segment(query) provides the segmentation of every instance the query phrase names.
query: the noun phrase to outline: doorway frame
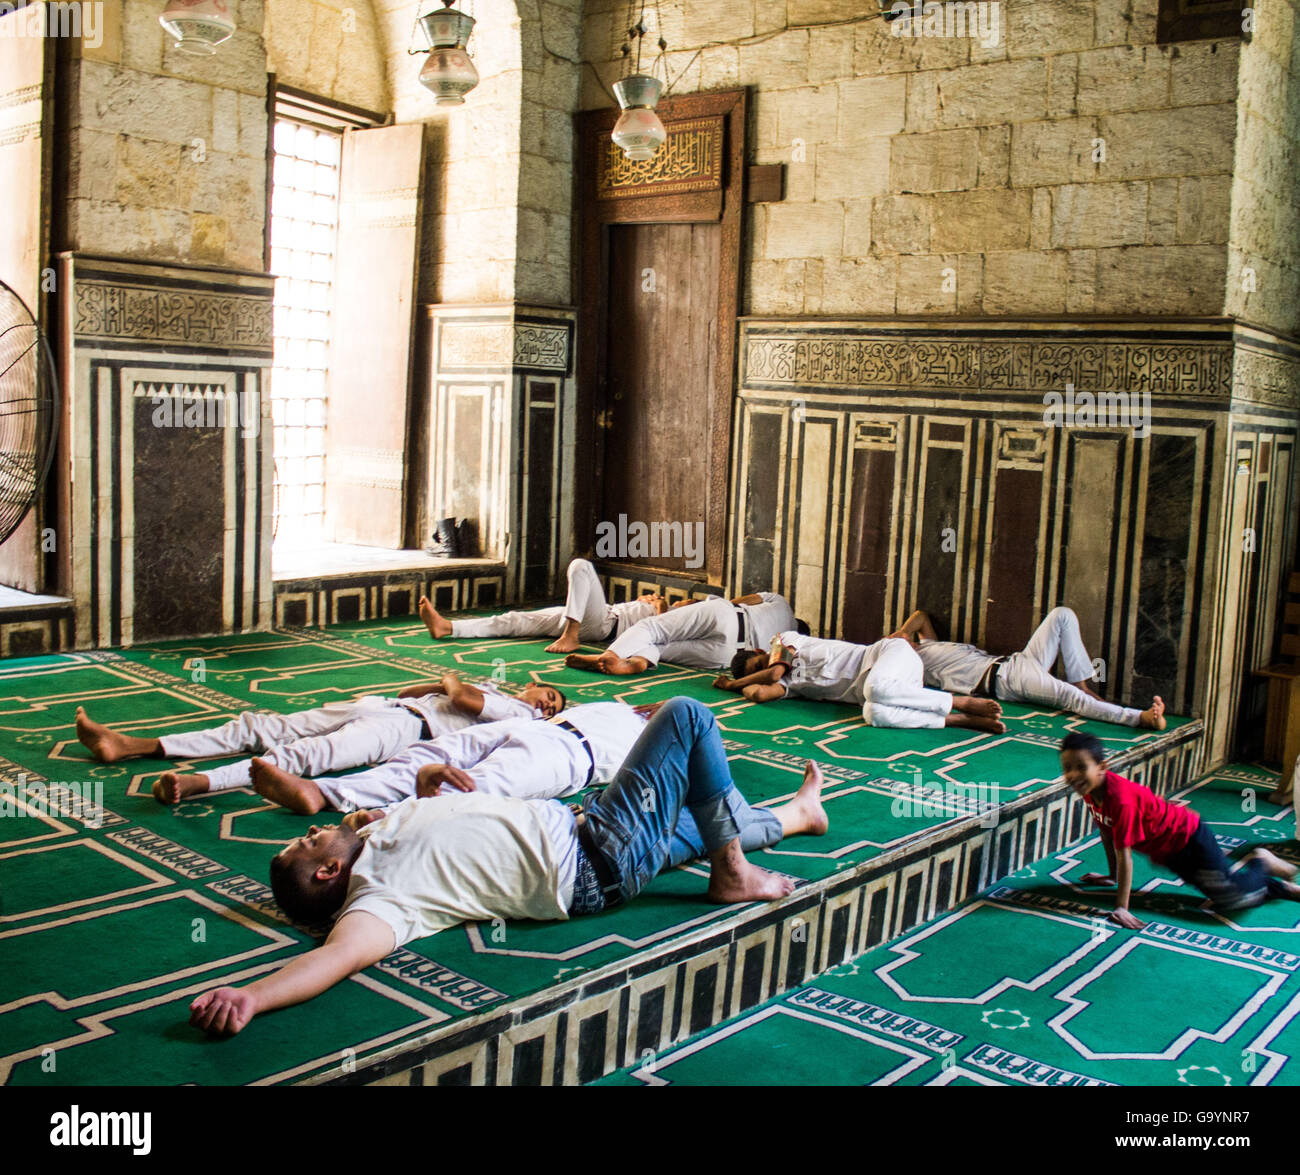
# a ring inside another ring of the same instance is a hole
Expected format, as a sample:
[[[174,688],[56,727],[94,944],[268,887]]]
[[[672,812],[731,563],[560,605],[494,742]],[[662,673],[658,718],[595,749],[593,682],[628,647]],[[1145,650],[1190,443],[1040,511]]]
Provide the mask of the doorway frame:
[[[744,207],[747,88],[685,95],[660,101],[657,110],[666,127],[695,118],[722,117],[724,136],[719,183],[708,189],[599,199],[596,192],[599,152],[621,114],[616,108],[577,114],[578,176],[575,213],[579,228],[575,278],[578,290],[578,367],[576,452],[594,454],[584,474],[580,465],[575,487],[575,525],[594,537],[606,464],[604,434],[611,411],[608,381],[610,226],[663,223],[718,223],[720,227],[715,379],[711,389],[705,512],[705,562],[702,579],[715,586],[723,583],[728,515],[729,470],[735,394]],[[683,578],[694,578],[697,573],[676,571]],[[589,550],[595,538],[576,545]]]

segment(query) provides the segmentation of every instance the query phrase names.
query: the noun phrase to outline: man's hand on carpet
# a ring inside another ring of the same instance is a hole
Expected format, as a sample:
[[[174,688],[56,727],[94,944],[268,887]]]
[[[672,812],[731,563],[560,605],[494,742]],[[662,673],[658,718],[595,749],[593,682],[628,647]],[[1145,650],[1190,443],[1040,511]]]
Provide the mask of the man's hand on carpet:
[[[1134,916],[1127,908],[1118,907],[1109,915],[1109,920],[1127,929],[1134,930],[1142,930],[1146,924]]]
[[[1112,876],[1091,872],[1082,876],[1080,880],[1080,884],[1087,885],[1113,887],[1117,884],[1115,879]]]
[[[463,771],[447,763],[425,765],[417,774],[416,796],[423,798],[436,796],[444,784],[463,792],[472,792],[476,790],[473,780]]]
[[[191,1003],[190,1023],[213,1036],[233,1036],[243,1029],[256,1013],[256,997],[246,988],[222,987],[201,995]]]

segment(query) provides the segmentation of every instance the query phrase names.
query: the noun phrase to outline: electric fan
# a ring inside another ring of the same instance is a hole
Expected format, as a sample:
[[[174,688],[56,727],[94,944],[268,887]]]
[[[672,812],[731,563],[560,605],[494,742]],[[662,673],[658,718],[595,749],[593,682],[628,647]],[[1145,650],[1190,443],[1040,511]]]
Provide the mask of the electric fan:
[[[52,462],[58,426],[58,385],[51,349],[28,307],[9,286],[0,280],[0,544],[13,534],[38,498]]]

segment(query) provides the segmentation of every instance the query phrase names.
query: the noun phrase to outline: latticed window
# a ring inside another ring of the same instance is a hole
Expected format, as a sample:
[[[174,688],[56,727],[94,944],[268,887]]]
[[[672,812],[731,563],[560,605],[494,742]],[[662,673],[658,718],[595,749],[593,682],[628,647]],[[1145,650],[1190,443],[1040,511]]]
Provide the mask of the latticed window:
[[[276,276],[274,307],[274,362],[272,390],[275,466],[275,542],[292,546],[320,543],[324,532],[326,418],[330,327],[339,207],[341,134],[282,117],[275,122],[271,226],[271,270]]]

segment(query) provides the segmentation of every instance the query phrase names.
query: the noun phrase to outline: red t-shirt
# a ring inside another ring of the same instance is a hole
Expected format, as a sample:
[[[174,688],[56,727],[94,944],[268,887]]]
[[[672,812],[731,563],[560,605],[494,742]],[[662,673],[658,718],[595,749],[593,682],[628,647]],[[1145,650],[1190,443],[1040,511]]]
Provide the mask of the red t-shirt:
[[[1084,797],[1097,823],[1109,829],[1115,848],[1130,847],[1147,856],[1155,863],[1162,863],[1187,845],[1200,823],[1200,815],[1187,806],[1172,804],[1141,785],[1107,770],[1104,784]]]

